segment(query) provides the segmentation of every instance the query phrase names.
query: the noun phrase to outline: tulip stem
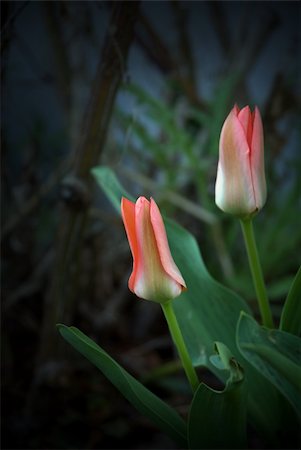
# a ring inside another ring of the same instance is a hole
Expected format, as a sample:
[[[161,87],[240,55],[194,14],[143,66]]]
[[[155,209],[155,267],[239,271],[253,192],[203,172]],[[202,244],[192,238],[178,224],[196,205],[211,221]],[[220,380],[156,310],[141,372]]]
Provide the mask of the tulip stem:
[[[263,325],[269,328],[273,328],[274,325],[268,298],[263,276],[262,270],[255,239],[252,221],[250,218],[245,220],[241,220],[241,224],[246,247],[248,256],[249,263],[251,271],[258,302],[262,320]]]
[[[199,383],[198,377],[194,368],[185,344],[178,322],[173,308],[172,301],[161,304],[172,338],[174,343],[176,347],[182,363],[183,367],[192,389],[193,393],[198,389]]]

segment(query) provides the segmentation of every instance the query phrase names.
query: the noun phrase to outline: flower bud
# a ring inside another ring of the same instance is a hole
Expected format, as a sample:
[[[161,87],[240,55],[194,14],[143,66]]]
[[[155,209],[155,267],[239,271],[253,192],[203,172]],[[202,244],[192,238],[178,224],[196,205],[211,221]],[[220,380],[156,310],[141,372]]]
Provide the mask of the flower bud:
[[[262,123],[260,113],[256,106],[255,111],[251,112],[248,105],[241,110],[235,105],[225,121],[221,132],[219,148],[219,158],[215,191],[215,201],[217,206],[225,212],[239,216],[243,218],[252,216],[262,208],[266,200],[266,186],[264,166],[264,154],[263,131]]]
[[[128,283],[129,289],[139,297],[144,299],[162,303],[166,302],[180,295],[182,291],[187,288],[185,282],[171,255],[164,225],[163,220],[157,205],[153,199],[149,201],[144,197],[139,197],[135,204],[126,198],[122,198],[121,207],[122,216],[133,258],[133,269]]]

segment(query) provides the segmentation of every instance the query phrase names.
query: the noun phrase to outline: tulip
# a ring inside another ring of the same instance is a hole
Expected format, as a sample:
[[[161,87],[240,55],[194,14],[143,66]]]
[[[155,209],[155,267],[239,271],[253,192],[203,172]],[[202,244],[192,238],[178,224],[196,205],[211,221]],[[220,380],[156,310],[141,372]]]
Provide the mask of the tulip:
[[[171,255],[163,221],[158,207],[153,199],[148,200],[144,197],[139,197],[135,204],[126,198],[122,198],[121,207],[122,216],[131,251],[133,258],[133,269],[128,283],[129,289],[139,297],[148,300],[154,301],[160,303],[164,303],[180,295],[182,291],[187,288],[185,282]]]
[[[262,208],[266,200],[266,186],[264,166],[264,157],[263,128],[260,113],[257,107],[252,113],[248,105],[241,110],[235,105],[225,121],[221,132],[219,148],[219,158],[215,191],[215,199],[217,206],[225,212],[239,216],[242,218],[251,217]]]

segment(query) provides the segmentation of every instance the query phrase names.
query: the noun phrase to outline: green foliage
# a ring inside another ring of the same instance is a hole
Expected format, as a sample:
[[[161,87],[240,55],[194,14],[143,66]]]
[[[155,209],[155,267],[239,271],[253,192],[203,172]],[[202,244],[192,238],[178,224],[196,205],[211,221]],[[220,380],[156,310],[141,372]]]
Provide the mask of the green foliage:
[[[172,302],[182,331],[186,338],[188,349],[195,365],[205,365],[215,372],[215,367],[210,363],[209,356],[213,352],[214,341],[224,342],[230,349],[235,346],[234,334],[237,321],[242,310],[250,313],[250,309],[241,298],[214,280],[207,271],[195,240],[191,234],[170,220],[165,219],[165,225],[172,254],[188,286],[188,290]],[[98,183],[108,196],[116,210],[120,215],[120,204],[122,196],[129,196],[123,188],[112,171],[107,167],[95,167],[92,172]],[[128,198],[133,199],[130,195]]]
[[[288,411],[288,417],[292,417],[290,407],[285,398],[291,403],[296,410],[300,412],[300,381],[301,377],[300,360],[300,340],[294,335],[281,331],[267,330],[259,326],[252,317],[248,305],[237,295],[214,280],[208,272],[205,266],[195,239],[190,233],[170,220],[164,219],[169,242],[172,254],[187,284],[188,290],[173,302],[174,309],[190,355],[195,366],[205,366],[225,383],[224,391],[217,391],[201,383],[192,401],[188,425],[188,437],[190,448],[237,448],[245,446],[246,416],[265,437],[266,441],[276,445],[280,431],[285,423],[282,412]],[[130,375],[97,345],[77,329],[59,325],[59,331],[65,339],[102,371],[133,405],[172,437],[183,445],[186,441],[186,425],[174,410],[163,402]],[[114,173],[107,167],[96,167],[91,172],[108,197],[119,214],[121,197],[126,196],[131,198],[122,187]],[[289,294],[283,323],[288,322],[299,293],[299,274],[296,279]],[[215,346],[218,355],[211,355]],[[240,365],[244,366],[244,376]]]
[[[233,105],[235,91],[243,76],[237,69],[216,82],[215,92],[211,99],[198,108],[172,100],[168,104],[164,99],[157,98],[135,84],[125,84],[124,89],[136,102],[139,112],[136,116],[116,110],[116,117],[122,129],[131,131],[131,139],[126,142],[135,171],[147,173],[148,169],[157,175],[156,181],[161,191],[171,189],[192,194],[192,200],[213,212],[223,221],[223,233],[221,237],[226,249],[231,249],[231,256],[234,260],[234,276],[220,271],[216,264],[217,260],[216,254],[220,249],[214,252],[204,243],[203,251],[206,256],[207,265],[214,270],[215,274],[224,276],[230,286],[241,293],[247,301],[253,301],[254,292],[246,264],[241,264],[245,259],[245,255],[241,248],[241,242],[234,221],[229,221],[217,211],[214,202],[213,188],[218,158],[219,137],[222,124]],[[277,302],[283,302],[286,294],[287,279],[296,271],[296,263],[301,240],[301,227],[296,223],[299,194],[300,190],[299,161],[287,161],[283,151],[277,159],[276,165],[267,129],[264,129],[267,135],[265,140],[266,168],[269,191],[268,201],[260,217],[256,218],[255,231],[268,290],[272,292]],[[289,175],[279,175],[279,163],[289,170]],[[213,238],[211,247],[217,244]],[[280,316],[276,308],[276,316]]]
[[[147,113],[147,122],[142,120],[143,113],[138,117],[134,117],[120,110],[116,111],[116,118],[124,129],[130,129],[135,142],[130,150],[136,151],[138,156],[137,162],[140,166],[146,161],[152,161],[163,176],[162,187],[170,189],[192,183],[201,197],[208,198],[206,183],[208,179],[208,168],[212,167],[214,155],[204,151],[210,144],[211,128],[216,121],[212,110],[198,112],[190,107],[187,112],[183,112],[178,108],[174,108],[151,95],[137,85],[127,84],[123,88],[134,97],[141,110]],[[197,133],[205,127],[209,130],[206,134],[205,142],[200,142],[195,133],[190,130],[189,123],[193,123]],[[142,149],[143,158],[141,158],[141,152],[138,148]],[[217,127],[221,124],[218,119]]]
[[[270,330],[259,326],[257,322],[251,317],[242,312],[237,328],[237,344],[244,357],[265,377],[279,389],[282,394],[286,397],[295,408],[297,413],[301,415],[301,339],[289,333],[277,330]]]
[[[151,419],[158,427],[166,432],[171,437],[182,446],[186,446],[186,424],[174,410],[140,383],[124,369],[99,346],[75,327],[68,327],[59,323],[58,328],[63,338],[100,370],[104,373],[104,374],[127,399],[130,402],[144,415]]]
[[[216,341],[222,342],[226,345],[237,360],[241,362],[245,370],[248,390],[248,412],[251,422],[260,430],[275,444],[277,440],[276,435],[277,428],[281,427],[280,418],[276,413],[278,406],[277,390],[246,360],[244,360],[236,344],[235,329],[241,310],[250,313],[250,309],[244,301],[237,295],[214,280],[208,272],[205,266],[195,239],[189,232],[173,222],[165,219],[165,225],[172,254],[188,286],[188,290],[173,302],[175,312],[189,352],[195,365],[201,365],[206,367],[218,376],[222,381],[226,382],[226,376],[211,363],[210,358]],[[93,169],[93,174],[100,186],[104,188],[106,193],[110,189],[109,197],[119,214],[121,196],[126,194],[119,183],[116,183],[116,178],[114,174],[109,168],[100,167]]]
[[[296,264],[299,259],[299,250],[301,239],[301,222],[296,220],[300,215],[300,211],[298,214],[298,195],[293,184],[291,189],[282,196],[275,195],[275,191],[270,192],[267,204],[264,209],[265,217],[263,218],[258,217],[257,226],[260,230],[256,235],[261,256],[263,266],[265,274],[273,274],[275,278],[279,281],[279,276],[283,276],[286,272],[295,274],[296,268]],[[276,187],[279,192],[281,185]]]
[[[120,183],[115,174],[107,167],[99,166],[92,169],[91,172],[94,177],[99,185],[103,190],[111,202],[117,212],[120,213],[120,204],[122,196],[124,196],[129,199],[133,201],[133,197],[126,191]]]
[[[292,284],[284,305],[281,316],[280,327],[281,330],[289,332],[298,336],[301,336],[301,267],[300,267]]]
[[[193,399],[190,410],[188,425],[188,434],[189,448],[195,449],[206,448],[230,449],[231,448],[246,448],[246,404],[245,391],[243,388],[243,370],[224,344],[218,342],[215,344],[218,355],[211,356],[211,361],[221,370],[228,371],[228,378],[224,390],[218,391],[209,387],[202,383],[199,387]]]

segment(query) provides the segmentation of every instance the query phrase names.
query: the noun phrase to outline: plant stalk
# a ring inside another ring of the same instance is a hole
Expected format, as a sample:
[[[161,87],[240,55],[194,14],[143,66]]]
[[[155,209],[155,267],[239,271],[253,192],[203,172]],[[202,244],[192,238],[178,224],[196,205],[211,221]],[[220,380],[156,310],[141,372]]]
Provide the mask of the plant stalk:
[[[273,328],[274,326],[273,320],[263,276],[262,270],[255,239],[252,221],[251,219],[241,220],[242,230],[247,251],[249,263],[251,271],[258,302],[263,325],[269,328]]]
[[[199,381],[188,352],[180,329],[178,323],[175,313],[173,308],[172,301],[161,304],[172,338],[174,343],[176,347],[182,363],[185,372],[193,392],[194,393],[197,389],[199,385]]]

